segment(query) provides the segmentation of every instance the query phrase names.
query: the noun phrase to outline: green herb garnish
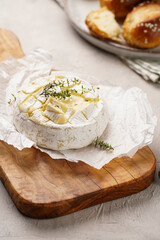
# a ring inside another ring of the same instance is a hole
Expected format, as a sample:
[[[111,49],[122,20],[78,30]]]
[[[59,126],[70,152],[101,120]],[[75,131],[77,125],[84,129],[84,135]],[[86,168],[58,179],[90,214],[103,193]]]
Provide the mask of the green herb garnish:
[[[82,93],[81,91],[82,95],[84,92],[84,88],[82,84]]]
[[[13,97],[16,102],[16,97],[13,93],[12,95]]]
[[[65,81],[64,80],[58,81],[53,81],[52,83],[48,83],[44,88],[41,94],[42,95],[44,95],[47,99],[50,96],[56,97],[60,99],[66,99],[66,97],[71,97],[72,92],[73,93],[77,93],[77,90],[71,89],[67,89],[65,88],[69,88],[70,84],[69,79],[67,79],[67,86],[63,85],[65,84]],[[80,80],[75,78],[73,78],[75,79],[70,81],[75,84],[80,82]],[[60,87],[61,89],[61,91],[60,92],[56,92],[56,87]]]
[[[15,102],[16,100],[16,96],[14,94],[10,94],[13,96],[14,100]],[[12,100],[10,99],[9,98],[8,104],[11,104]]]
[[[92,91],[95,92],[97,88],[98,90],[99,88],[100,87],[94,88],[92,85],[92,88],[84,88],[82,84],[82,90],[81,94],[87,93]]]
[[[56,97],[60,99],[66,99],[66,97],[71,97],[72,93],[77,93],[77,90],[73,89],[69,89],[70,85],[70,83],[69,79],[66,80],[67,86],[65,86],[65,81],[63,80],[56,81],[56,80],[51,83],[48,83],[44,88],[41,94],[42,96],[43,94],[46,98],[46,99],[50,96]],[[95,90],[92,86],[91,90],[90,88],[84,88],[83,84],[81,94],[87,93],[87,92],[91,91],[95,91]],[[70,82],[72,83],[76,85],[76,84],[82,82],[79,79],[75,78]],[[56,87],[60,87],[61,91],[59,92],[56,91]]]
[[[67,82],[69,88],[69,81],[67,77]]]
[[[94,140],[95,147],[99,147],[103,149],[114,150],[114,148],[110,145],[109,144],[104,142],[105,141],[100,141],[98,137],[97,137],[95,141]]]
[[[51,86],[46,86],[48,87],[45,87],[42,93],[41,94],[41,95],[45,95],[46,99],[47,98],[50,96],[56,97],[60,99],[66,99],[66,97],[71,97],[71,95],[73,92],[77,93],[77,91],[73,89],[69,90],[70,89],[62,90],[61,92],[57,92],[53,89],[52,88]]]
[[[80,80],[75,78],[73,78],[75,79],[71,81],[74,83],[75,83],[75,84],[80,82]]]

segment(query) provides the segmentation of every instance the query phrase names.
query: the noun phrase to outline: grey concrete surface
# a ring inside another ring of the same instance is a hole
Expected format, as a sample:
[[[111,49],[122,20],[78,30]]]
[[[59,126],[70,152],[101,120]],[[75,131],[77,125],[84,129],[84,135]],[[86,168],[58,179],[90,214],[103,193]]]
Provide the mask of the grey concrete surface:
[[[142,192],[128,197],[99,205],[59,218],[47,220],[43,220],[31,219],[22,215],[16,208],[2,184],[0,182],[0,239],[4,240],[9,239],[17,240],[36,239],[71,240],[119,240],[117,239],[126,240],[130,239],[135,240],[139,239],[146,240],[156,240],[160,239],[160,180],[158,177],[157,172],[160,165],[160,125],[158,120],[158,125],[155,134],[154,142],[150,146],[156,157],[157,161],[157,168],[154,183],[148,188]],[[62,9],[52,0],[0,0],[0,27],[9,29],[15,33],[19,38],[26,55],[38,46],[50,51],[54,58],[55,68],[89,74],[98,78],[101,83],[109,84],[122,87],[126,89],[135,86],[139,87],[147,93],[153,109],[158,118],[160,117],[160,86],[145,81],[121,62],[117,57],[96,48],[83,40],[71,27]]]

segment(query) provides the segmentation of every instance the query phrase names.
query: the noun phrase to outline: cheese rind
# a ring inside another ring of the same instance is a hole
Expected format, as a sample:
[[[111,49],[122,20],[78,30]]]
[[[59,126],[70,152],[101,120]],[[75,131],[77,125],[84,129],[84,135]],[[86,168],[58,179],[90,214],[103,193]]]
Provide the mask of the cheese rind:
[[[92,86],[88,83],[83,80],[81,80],[75,84],[76,85],[83,86],[83,90],[81,87],[79,92],[73,92],[70,97],[65,99],[61,99],[51,96],[47,98],[45,102],[42,103],[38,97],[43,95],[36,96],[30,92],[28,94],[29,103],[24,105],[25,101],[21,101],[22,97],[17,97],[17,105],[15,109],[14,118],[14,123],[18,131],[26,135],[30,139],[34,141],[36,145],[53,150],[57,150],[76,149],[84,147],[90,144],[95,140],[97,136],[101,136],[107,125],[108,121],[108,113],[103,101],[99,95],[97,90],[94,89],[93,93],[89,96],[90,98],[86,99],[84,95]],[[67,83],[66,79],[69,79],[71,88],[74,89],[74,82],[73,84],[72,80],[77,75],[68,73],[61,75],[60,76],[61,72],[56,72],[47,78],[49,82],[59,76],[58,79],[63,80],[67,88]],[[46,78],[44,86],[42,82],[44,81],[40,80],[41,86],[38,81],[38,87],[39,87],[43,86],[42,91],[46,85]],[[31,99],[29,98],[33,98],[34,102],[35,103],[31,104]],[[34,109],[34,105],[36,105],[38,109]],[[36,90],[34,87],[34,93]],[[84,91],[82,95],[82,90]],[[21,95],[21,91],[19,94]],[[38,93],[41,94],[42,92]]]

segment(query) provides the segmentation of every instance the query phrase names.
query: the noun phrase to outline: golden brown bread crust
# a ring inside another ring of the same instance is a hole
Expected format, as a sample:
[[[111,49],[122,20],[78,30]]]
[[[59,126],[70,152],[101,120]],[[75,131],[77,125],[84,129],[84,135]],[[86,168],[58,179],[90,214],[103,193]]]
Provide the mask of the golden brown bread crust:
[[[96,25],[96,24],[91,23],[90,18],[90,16],[94,11],[90,13],[89,13],[86,18],[85,21],[85,22],[89,29],[91,34],[96,37],[102,39],[107,39],[109,38],[108,34],[100,30]]]
[[[152,48],[156,47],[160,45],[160,3],[144,3],[133,9],[127,16],[124,22],[123,27],[123,35],[125,39],[130,45],[142,48]],[[138,19],[138,21],[136,20],[134,19]]]
[[[134,7],[138,4],[144,1],[145,0],[100,0],[100,4],[102,8],[103,7],[105,6],[114,13],[116,18],[122,18],[126,16],[133,8]]]
[[[113,35],[115,36],[110,36],[108,29],[106,31],[96,24],[92,18],[93,15],[96,14],[100,14],[104,12],[109,13],[113,16],[115,15],[105,7],[104,7],[97,10],[90,12],[87,16],[85,20],[85,22],[89,29],[91,34],[98,38],[103,39],[108,39],[117,40],[118,38],[118,37],[122,31],[119,25],[115,20],[116,19],[110,19],[110,23],[109,21],[110,27],[114,21],[117,25],[116,30],[113,26]],[[101,19],[104,17],[99,15],[99,19]]]

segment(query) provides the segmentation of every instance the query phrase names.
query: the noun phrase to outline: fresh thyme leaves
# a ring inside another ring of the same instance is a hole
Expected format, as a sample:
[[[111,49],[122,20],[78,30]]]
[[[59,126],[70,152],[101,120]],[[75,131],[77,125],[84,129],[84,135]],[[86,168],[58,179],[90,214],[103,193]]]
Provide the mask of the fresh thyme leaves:
[[[80,80],[76,78],[73,78],[75,79],[71,81],[76,84],[76,83],[80,83]]]
[[[41,94],[41,95],[45,95],[46,99],[47,98],[50,96],[56,97],[60,99],[66,99],[66,97],[71,97],[71,95],[73,92],[77,93],[77,91],[72,89],[71,90],[65,89],[67,90],[62,90],[61,92],[57,92],[53,89],[50,89],[53,87],[49,86],[47,87],[45,87],[42,93]]]
[[[44,88],[41,94],[42,96],[43,94],[46,98],[46,99],[50,96],[56,97],[60,99],[66,99],[66,97],[71,97],[72,93],[78,93],[76,89],[67,89],[72,86],[73,83],[75,85],[80,83],[81,82],[80,80],[76,78],[72,79],[68,79],[68,78],[65,80],[59,80],[57,79],[52,82],[47,84]],[[95,89],[94,87],[90,88],[84,88],[83,84],[81,87],[81,94],[87,93],[91,91],[94,91],[95,93]],[[61,88],[59,89],[61,90],[57,92],[57,87]]]
[[[57,94],[55,90],[54,92],[55,89],[54,88],[58,86],[63,87],[64,85],[64,83],[59,81],[58,84],[55,80],[53,83],[48,83],[44,88],[41,94],[42,95],[43,95],[47,98],[50,96],[56,96],[56,93],[58,98],[58,92]]]
[[[48,95],[62,99],[66,99],[66,97],[70,97],[71,96],[71,92],[69,90],[65,90],[61,92],[52,92]]]
[[[13,97],[16,102],[16,97],[13,93],[12,95]]]
[[[99,88],[100,87],[94,88],[92,85],[92,88],[84,88],[83,84],[81,88],[82,88],[81,94],[87,93],[92,91],[95,92],[97,88],[98,90]]]
[[[103,149],[114,150],[114,148],[110,145],[109,144],[104,142],[105,141],[100,141],[98,137],[97,137],[95,141],[94,140],[95,147],[99,147]]]
[[[56,81],[56,80],[51,83],[48,83],[44,88],[41,94],[42,95],[44,95],[47,99],[50,96],[56,97],[62,99],[66,99],[66,97],[71,97],[72,92],[73,93],[77,93],[77,90],[71,89],[64,89],[70,87],[70,82],[68,78],[66,81],[67,82],[67,86],[65,86],[65,82],[64,80],[60,80]],[[71,83],[75,84],[80,83],[80,80],[75,78],[72,81],[71,79]],[[61,91],[59,92],[56,91],[56,87],[60,87]]]
[[[16,96],[14,94],[10,94],[13,96],[14,100],[15,102],[16,100]],[[11,104],[12,100],[10,99],[9,98],[8,104]]]
[[[82,84],[82,92],[80,93],[84,94],[84,88]]]
[[[69,81],[67,77],[67,83],[69,88],[70,83],[69,85]]]
[[[73,89],[69,90],[72,92],[70,93],[77,93],[77,90]]]

